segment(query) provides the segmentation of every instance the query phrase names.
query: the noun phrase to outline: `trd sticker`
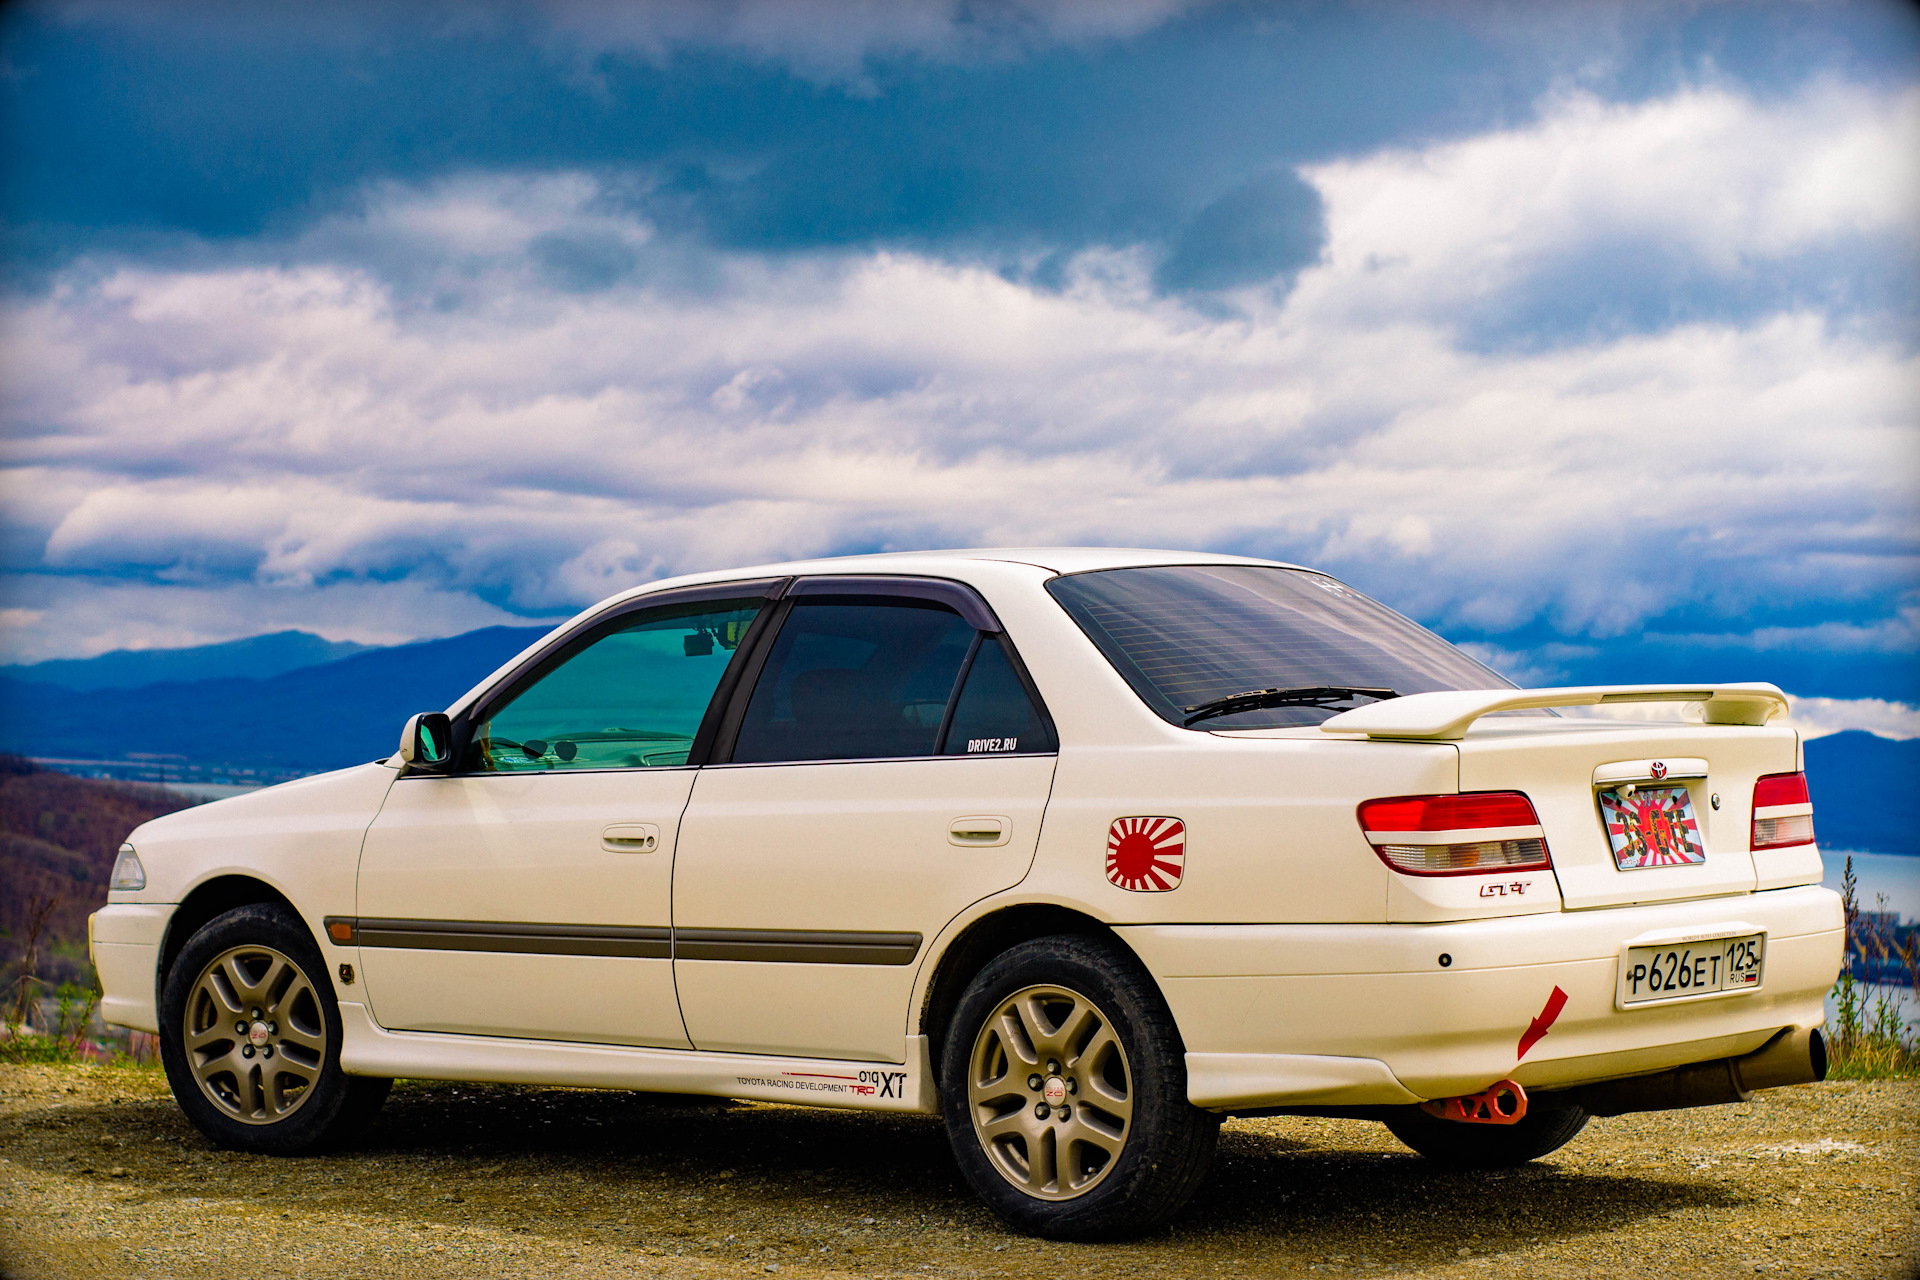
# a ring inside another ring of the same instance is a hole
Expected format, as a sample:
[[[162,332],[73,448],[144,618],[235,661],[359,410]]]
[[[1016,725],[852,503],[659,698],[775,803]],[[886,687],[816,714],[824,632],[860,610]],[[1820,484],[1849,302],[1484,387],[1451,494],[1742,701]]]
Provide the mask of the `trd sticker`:
[[[740,1085],[808,1092],[821,1092],[841,1094],[852,1092],[853,1086],[838,1081],[855,1081],[855,1076],[813,1076],[806,1073],[783,1073],[782,1077],[735,1077]]]
[[[900,1071],[862,1070],[856,1075],[822,1073],[786,1072],[779,1077],[735,1077],[740,1085],[808,1092],[821,1092],[852,1095],[856,1097],[905,1098],[906,1073]]]
[[[882,1098],[904,1098],[905,1072],[862,1070],[859,1074],[860,1084],[856,1090],[864,1095],[873,1095],[877,1087],[877,1095]]]
[[[1106,852],[1106,874],[1110,883],[1123,889],[1136,892],[1164,892],[1177,887],[1183,875],[1185,850],[1185,825],[1180,819],[1162,816],[1136,816],[1117,819],[1110,825]]]

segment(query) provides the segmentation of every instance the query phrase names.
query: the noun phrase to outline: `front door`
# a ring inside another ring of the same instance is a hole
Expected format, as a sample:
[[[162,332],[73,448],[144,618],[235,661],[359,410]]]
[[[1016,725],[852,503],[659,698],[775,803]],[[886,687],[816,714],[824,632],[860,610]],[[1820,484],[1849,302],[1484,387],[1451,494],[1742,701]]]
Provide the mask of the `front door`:
[[[694,775],[687,754],[748,625],[766,601],[757,597],[668,604],[621,616],[583,636],[483,708],[451,775],[403,776],[391,789],[363,847],[358,890],[360,960],[374,1017],[388,1028],[659,1046],[687,1047],[673,984],[670,929],[673,856]]]
[[[1003,636],[977,628],[941,602],[908,598],[796,594],[748,699],[727,760],[700,771],[680,832],[674,885],[675,969],[688,1034],[697,1048],[902,1062],[914,979],[931,941],[967,905],[1018,882],[1031,864],[1055,763],[1053,734]]]

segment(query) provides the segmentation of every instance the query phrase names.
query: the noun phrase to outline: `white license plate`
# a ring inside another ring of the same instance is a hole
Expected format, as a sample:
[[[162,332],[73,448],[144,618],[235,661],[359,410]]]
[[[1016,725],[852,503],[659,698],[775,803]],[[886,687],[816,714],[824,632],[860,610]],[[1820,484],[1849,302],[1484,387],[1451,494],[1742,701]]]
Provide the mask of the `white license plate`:
[[[1755,990],[1761,986],[1764,961],[1765,933],[1753,933],[1736,936],[1627,948],[1620,977],[1620,1005],[1631,1006],[1670,1001],[1719,993]]]

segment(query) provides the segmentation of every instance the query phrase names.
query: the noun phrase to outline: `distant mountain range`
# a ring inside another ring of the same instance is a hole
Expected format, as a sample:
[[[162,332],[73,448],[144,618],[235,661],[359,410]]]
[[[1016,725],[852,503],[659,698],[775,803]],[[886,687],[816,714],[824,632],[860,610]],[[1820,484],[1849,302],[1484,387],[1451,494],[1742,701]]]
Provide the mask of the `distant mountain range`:
[[[1895,741],[1860,731],[1849,731],[1808,741],[1804,747],[1810,797],[1814,804],[1816,833],[1823,850],[1920,855],[1920,834],[1911,818],[1916,806],[1916,784],[1920,779],[1920,739]]]
[[[442,708],[547,631],[547,627],[489,628],[442,640],[375,649],[341,645],[295,631],[218,645],[0,668],[0,750],[42,759],[109,761],[165,759],[186,768],[250,769],[269,779],[344,767],[390,754],[407,715]],[[1820,843],[1827,849],[1920,855],[1920,838],[1912,821],[1920,772],[1920,740],[1894,741],[1855,731],[1812,740],[1805,750]],[[134,682],[140,671],[164,673],[154,680]]]
[[[117,650],[86,659],[66,659],[16,665],[0,665],[0,677],[53,685],[77,691],[136,687],[160,683],[232,677],[266,678],[297,669],[336,661],[371,648],[354,642],[330,641],[309,633],[291,630],[222,643],[175,649]]]
[[[441,709],[547,631],[546,627],[493,627],[442,640],[372,650],[259,678],[235,676],[87,690],[0,676],[0,750],[43,759],[120,760],[130,756],[169,757],[186,764],[246,766],[274,775],[316,772],[382,758],[392,752],[406,718],[417,711]]]

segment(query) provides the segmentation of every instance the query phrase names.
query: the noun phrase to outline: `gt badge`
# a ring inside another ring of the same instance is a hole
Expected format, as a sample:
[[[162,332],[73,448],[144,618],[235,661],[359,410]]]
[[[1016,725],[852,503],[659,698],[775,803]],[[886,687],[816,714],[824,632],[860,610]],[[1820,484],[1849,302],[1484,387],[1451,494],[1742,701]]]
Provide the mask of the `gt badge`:
[[[1110,883],[1123,889],[1136,892],[1163,892],[1177,887],[1183,874],[1185,850],[1185,825],[1180,819],[1161,816],[1137,816],[1117,819],[1109,827],[1105,872]]]

